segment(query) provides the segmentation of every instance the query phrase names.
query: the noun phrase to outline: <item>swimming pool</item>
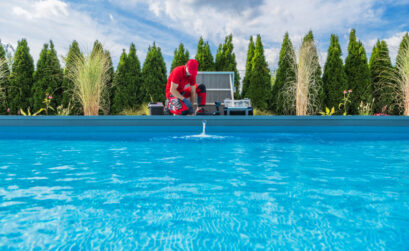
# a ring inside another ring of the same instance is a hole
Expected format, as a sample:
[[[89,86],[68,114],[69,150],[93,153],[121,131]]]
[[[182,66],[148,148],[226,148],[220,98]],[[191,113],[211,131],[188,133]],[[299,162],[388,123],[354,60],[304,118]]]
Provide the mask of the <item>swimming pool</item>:
[[[325,128],[314,128],[286,133],[244,128],[235,130],[209,129],[210,137],[196,137],[202,130],[198,127],[156,132],[149,128],[80,127],[64,131],[53,127],[2,128],[0,135],[0,249],[57,249],[87,249],[100,248],[133,250],[170,249],[198,250],[241,249],[339,249],[343,250],[370,249],[404,250],[409,248],[409,132],[400,128],[360,128],[360,132],[323,132]]]

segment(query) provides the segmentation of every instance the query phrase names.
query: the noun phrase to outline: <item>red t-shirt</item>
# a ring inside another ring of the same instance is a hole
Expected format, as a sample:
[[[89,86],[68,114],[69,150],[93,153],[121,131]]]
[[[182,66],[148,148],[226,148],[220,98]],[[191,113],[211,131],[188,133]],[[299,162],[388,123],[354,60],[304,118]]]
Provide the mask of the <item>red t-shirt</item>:
[[[189,84],[192,86],[196,84],[196,78],[192,76],[187,76],[186,71],[186,66],[182,65],[184,66],[181,66],[175,67],[169,76],[166,87],[166,97],[168,97],[171,95],[170,90],[171,86],[171,82],[178,84],[178,85],[177,89],[180,93],[184,91],[186,85]]]

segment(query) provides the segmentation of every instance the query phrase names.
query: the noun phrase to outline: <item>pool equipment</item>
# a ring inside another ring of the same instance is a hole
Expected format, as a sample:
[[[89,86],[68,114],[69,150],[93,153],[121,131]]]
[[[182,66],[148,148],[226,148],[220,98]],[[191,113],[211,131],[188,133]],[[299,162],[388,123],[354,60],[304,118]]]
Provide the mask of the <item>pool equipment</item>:
[[[164,106],[162,102],[158,102],[154,103],[149,103],[148,105],[149,111],[149,115],[164,115]]]
[[[227,99],[224,100],[224,114],[227,115],[253,115],[253,108],[251,107],[251,103],[250,99],[246,98],[241,100]]]
[[[234,94],[235,90],[234,85],[235,75],[234,77],[234,72],[207,72],[199,71],[196,78],[196,82],[206,85],[206,105],[213,106],[215,102],[224,100],[225,99],[234,99]]]
[[[220,101],[216,101],[215,103],[215,107],[216,111],[212,114],[215,115],[220,115],[220,108],[221,102]]]

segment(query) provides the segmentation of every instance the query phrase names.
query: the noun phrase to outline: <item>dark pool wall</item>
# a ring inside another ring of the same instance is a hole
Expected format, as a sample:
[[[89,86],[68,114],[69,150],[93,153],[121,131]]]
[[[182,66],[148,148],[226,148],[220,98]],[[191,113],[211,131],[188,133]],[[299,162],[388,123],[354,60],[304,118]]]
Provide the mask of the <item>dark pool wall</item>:
[[[173,135],[192,134],[196,135],[202,133],[203,127],[203,122],[206,122],[206,134],[236,135],[242,133],[256,137],[265,133],[307,133],[311,135],[330,134],[337,134],[341,139],[344,135],[357,134],[362,138],[377,139],[409,139],[409,117],[352,117],[334,116],[330,117],[310,116],[306,117],[288,116],[257,116],[253,117],[235,116],[205,116],[176,117],[168,116],[110,116],[88,117],[79,116],[61,117],[57,116],[49,117],[0,116],[0,140],[5,139],[73,139],[88,140],[92,139],[135,140],[147,137],[158,137],[162,135],[171,133]]]
[[[347,126],[358,127],[362,126],[403,127],[409,127],[409,117],[395,116],[380,117],[372,116],[277,116],[197,116],[188,116],[184,117],[180,116],[176,117],[172,116],[92,116],[88,117],[80,116],[39,116],[35,117],[13,116],[0,116],[0,126],[62,126],[66,127],[79,126],[147,126],[163,127],[184,126],[201,126],[203,120],[207,121],[207,126],[221,126],[234,127],[238,126],[277,127],[297,127],[318,126],[343,127]]]

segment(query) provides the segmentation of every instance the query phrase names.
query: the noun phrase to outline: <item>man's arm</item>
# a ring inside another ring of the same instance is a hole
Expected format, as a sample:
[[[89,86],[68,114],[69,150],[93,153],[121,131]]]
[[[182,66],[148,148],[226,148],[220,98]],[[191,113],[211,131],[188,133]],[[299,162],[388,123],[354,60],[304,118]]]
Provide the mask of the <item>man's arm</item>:
[[[178,88],[178,84],[177,84],[173,82],[171,82],[170,92],[173,96],[179,98],[177,99],[183,100],[185,97],[182,95],[181,94],[177,89]]]
[[[191,87],[190,85],[191,91],[190,99],[192,104],[194,104],[194,103],[196,100],[196,85],[192,85]],[[198,103],[197,105],[199,105]]]

